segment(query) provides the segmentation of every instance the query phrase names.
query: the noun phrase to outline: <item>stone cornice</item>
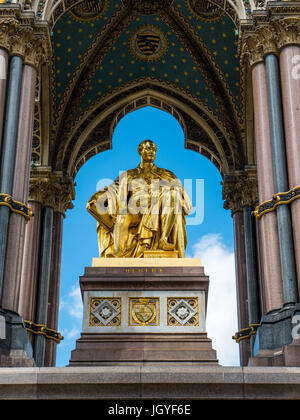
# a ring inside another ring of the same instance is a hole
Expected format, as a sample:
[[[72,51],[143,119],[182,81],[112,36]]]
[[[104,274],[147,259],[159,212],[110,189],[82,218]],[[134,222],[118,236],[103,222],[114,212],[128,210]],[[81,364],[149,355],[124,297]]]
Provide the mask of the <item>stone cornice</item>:
[[[0,5],[0,47],[4,48],[12,55],[16,55],[22,57],[25,64],[29,65],[37,69],[41,63],[48,61],[51,55],[51,48],[50,35],[48,25],[46,22],[37,21],[33,12],[21,12],[19,5],[6,5]]]
[[[55,212],[58,212],[64,214],[68,209],[72,209],[73,205],[72,201],[75,199],[75,195],[73,178],[65,176],[60,172],[53,172],[48,168],[40,168],[31,171],[29,191],[29,201],[35,201],[41,203],[44,207],[48,206],[53,208]]]

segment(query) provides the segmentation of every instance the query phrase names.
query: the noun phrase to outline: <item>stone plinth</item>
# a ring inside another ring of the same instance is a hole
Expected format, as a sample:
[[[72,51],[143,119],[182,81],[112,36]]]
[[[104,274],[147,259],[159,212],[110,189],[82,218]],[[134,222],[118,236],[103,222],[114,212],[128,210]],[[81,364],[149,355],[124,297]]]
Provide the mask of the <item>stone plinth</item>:
[[[274,367],[226,367],[206,365],[190,366],[109,366],[46,368],[0,368],[0,400],[78,400],[98,400],[100,409],[104,417],[108,417],[108,408],[104,409],[101,405],[109,401],[109,407],[117,403],[121,406],[133,406],[132,400],[138,401],[137,406],[145,404],[148,399],[158,400],[162,404],[171,404],[170,400],[178,400],[177,404],[183,404],[183,400],[189,400],[188,404],[201,399],[199,406],[192,413],[199,414],[203,410],[202,401],[209,400],[281,400],[300,400],[300,368]],[[139,418],[150,418],[152,410]],[[109,400],[116,400],[112,404]]]
[[[93,267],[87,267],[80,281],[84,309],[82,333],[71,356],[70,366],[91,365],[109,365],[151,363],[183,363],[187,364],[196,363],[217,364],[216,352],[213,350],[211,340],[207,337],[205,323],[209,279],[204,273],[200,260],[167,258],[125,259],[93,259]]]

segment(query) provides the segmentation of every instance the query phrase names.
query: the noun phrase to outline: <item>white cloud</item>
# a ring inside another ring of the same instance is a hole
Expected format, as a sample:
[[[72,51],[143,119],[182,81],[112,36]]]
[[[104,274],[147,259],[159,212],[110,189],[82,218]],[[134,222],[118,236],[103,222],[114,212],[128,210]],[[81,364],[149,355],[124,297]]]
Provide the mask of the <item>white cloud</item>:
[[[221,365],[226,366],[234,366],[239,365],[239,351],[238,344],[231,338],[238,329],[237,324],[237,305],[236,298],[235,269],[234,252],[223,244],[221,236],[214,234],[208,234],[201,238],[199,242],[193,248],[193,257],[201,259],[205,272],[210,278],[208,298],[207,319],[206,325],[209,339],[212,339],[213,348],[217,351],[217,356]]]
[[[82,319],[83,309],[81,293],[79,285],[77,285],[72,287],[71,291],[68,293],[67,297],[62,300],[60,304],[60,310],[65,309],[72,318],[80,319],[81,320]]]
[[[75,327],[73,328],[66,333],[65,338],[67,340],[73,340],[77,338],[78,338],[78,335],[79,337],[81,331],[77,328]]]

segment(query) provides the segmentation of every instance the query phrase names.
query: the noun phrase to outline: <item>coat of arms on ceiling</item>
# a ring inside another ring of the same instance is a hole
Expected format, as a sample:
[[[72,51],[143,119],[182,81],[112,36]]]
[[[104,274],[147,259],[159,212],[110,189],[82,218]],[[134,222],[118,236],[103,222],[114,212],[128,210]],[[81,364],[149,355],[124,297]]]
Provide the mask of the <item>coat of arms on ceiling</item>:
[[[130,40],[130,49],[133,55],[141,60],[146,61],[155,61],[162,57],[166,53],[167,49],[167,40],[164,34],[156,27],[152,25],[145,25],[147,26],[140,27],[133,35]]]
[[[209,1],[205,0],[187,0],[187,4],[192,13],[199,19],[203,21],[209,22],[213,22],[218,20],[223,17],[224,13],[225,13],[224,10],[215,4]]]
[[[108,5],[108,0],[83,0],[75,5],[70,11],[71,14],[74,19],[81,21],[88,21],[95,20],[101,16],[105,11]]]

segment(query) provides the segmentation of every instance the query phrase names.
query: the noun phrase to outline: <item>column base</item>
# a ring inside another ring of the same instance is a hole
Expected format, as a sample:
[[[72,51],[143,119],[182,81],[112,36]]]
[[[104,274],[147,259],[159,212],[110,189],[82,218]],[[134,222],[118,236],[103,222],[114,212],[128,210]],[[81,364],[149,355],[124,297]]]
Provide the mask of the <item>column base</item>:
[[[0,367],[34,367],[35,363],[33,357],[33,350],[22,318],[15,312],[3,309],[0,308]]]
[[[277,366],[296,367],[300,367],[300,340],[298,339],[287,345],[271,350],[263,349],[258,352],[256,356],[249,359],[249,366]]]
[[[261,324],[257,331],[254,347],[254,357],[249,358],[249,366],[300,366],[300,303],[287,304],[281,309],[272,311],[262,317]]]

